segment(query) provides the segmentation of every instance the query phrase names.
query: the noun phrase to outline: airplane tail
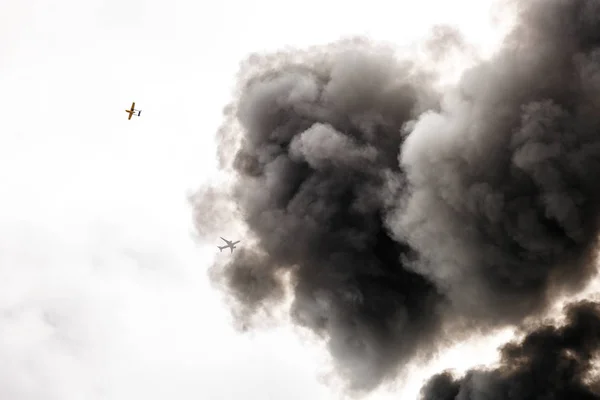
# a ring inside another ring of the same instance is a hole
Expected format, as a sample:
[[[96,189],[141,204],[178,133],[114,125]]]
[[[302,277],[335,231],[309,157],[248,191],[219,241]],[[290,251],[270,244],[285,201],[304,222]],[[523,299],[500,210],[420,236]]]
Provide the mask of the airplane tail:
[[[141,112],[141,110],[138,111],[138,116],[140,116]]]

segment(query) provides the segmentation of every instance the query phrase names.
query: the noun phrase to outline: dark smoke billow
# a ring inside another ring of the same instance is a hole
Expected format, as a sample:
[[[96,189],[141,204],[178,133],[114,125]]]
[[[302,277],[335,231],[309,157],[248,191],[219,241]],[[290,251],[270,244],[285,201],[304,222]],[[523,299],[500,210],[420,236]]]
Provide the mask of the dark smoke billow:
[[[402,178],[398,158],[404,124],[435,103],[434,89],[427,85],[428,75],[421,73],[410,63],[397,61],[388,49],[352,42],[305,53],[305,64],[287,63],[283,56],[276,58],[277,67],[250,78],[234,108],[244,137],[232,165],[240,176],[233,195],[247,224],[259,240],[257,249],[241,248],[221,271],[221,277],[246,310],[238,311],[239,315],[248,315],[248,309],[259,310],[265,303],[281,297],[282,272],[290,272],[293,286],[292,316],[297,323],[327,337],[330,349],[344,375],[349,376],[355,388],[371,387],[395,370],[398,360],[411,358],[420,347],[425,349],[440,325],[438,309],[442,297],[427,280],[403,267],[402,259],[416,256],[404,244],[394,241],[386,230],[384,220],[388,208],[394,206]]]
[[[501,350],[500,366],[493,369],[469,371],[464,377],[455,379],[449,371],[435,376],[422,388],[421,400],[498,400],[567,399],[595,400],[600,399],[600,381],[595,373],[595,364],[597,355],[600,351],[600,304],[585,301],[568,305],[566,325],[559,327],[545,325],[527,334],[523,340],[505,345]]]
[[[400,161],[410,184],[402,205],[388,223],[398,237],[408,242],[421,256],[412,268],[442,287],[455,305],[473,317],[511,322],[543,308],[556,293],[550,290],[558,280],[563,288],[578,289],[595,270],[595,250],[598,221],[598,186],[595,179],[600,167],[599,105],[598,44],[600,24],[597,1],[530,1],[523,6],[518,23],[497,56],[465,73],[456,92],[447,95],[441,112],[429,112],[420,117],[403,147]]]
[[[222,167],[233,168],[237,176],[231,196],[258,244],[234,253],[228,264],[212,271],[214,278],[233,294],[244,316],[282,300],[285,274],[290,277],[293,300],[291,313],[296,323],[311,329],[326,339],[339,371],[353,389],[372,389],[416,356],[427,356],[459,333],[454,327],[480,329],[520,323],[524,318],[542,312],[562,293],[580,290],[595,271],[600,186],[594,181],[600,173],[600,1],[585,0],[545,0],[520,3],[517,24],[494,58],[468,70],[456,88],[439,94],[434,87],[435,75],[415,62],[400,60],[390,50],[364,42],[346,42],[319,49],[251,58],[243,70],[239,96],[228,109],[225,124],[219,132]]]

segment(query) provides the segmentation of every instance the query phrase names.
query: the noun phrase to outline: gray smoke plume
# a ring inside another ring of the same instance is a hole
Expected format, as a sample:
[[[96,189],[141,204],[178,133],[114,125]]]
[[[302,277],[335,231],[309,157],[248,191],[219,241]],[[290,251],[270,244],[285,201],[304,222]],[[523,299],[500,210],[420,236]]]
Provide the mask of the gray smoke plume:
[[[447,93],[435,92],[435,75],[415,62],[401,60],[390,50],[364,42],[344,42],[326,48],[251,58],[242,70],[239,98],[227,108],[225,124],[219,131],[222,168],[233,168],[237,178],[231,195],[256,241],[256,246],[240,248],[223,268],[211,273],[234,297],[245,315],[282,300],[287,275],[293,296],[292,315],[295,322],[324,336],[340,373],[353,389],[369,389],[394,376],[401,367],[416,356],[426,356],[459,332],[451,327],[489,328],[519,323],[526,317],[546,309],[559,294],[580,289],[595,271],[600,186],[593,181],[600,171],[600,2],[596,0],[534,0],[521,4],[517,25],[494,58],[467,71],[457,87]]]
[[[493,369],[469,371],[463,378],[455,379],[449,371],[435,376],[421,390],[421,400],[503,400],[568,399],[595,400],[600,399],[600,380],[596,373],[594,364],[600,351],[600,304],[585,301],[567,306],[567,320],[565,325],[560,327],[545,325],[527,334],[523,340],[507,344],[502,348],[500,365]]]
[[[600,2],[587,0],[567,1],[529,1],[522,6],[519,23],[495,58],[466,72],[457,91],[442,101],[442,112],[428,112],[420,117],[403,146],[400,161],[409,183],[402,205],[389,220],[389,227],[419,253],[419,258],[412,266],[413,270],[430,279],[449,296],[456,307],[479,320],[515,322],[524,316],[543,309],[557,294],[559,289],[579,290],[595,270],[600,185],[594,179],[600,171],[600,73]]]
[[[233,253],[231,262],[220,271],[221,278],[246,309],[255,310],[280,297],[283,272],[290,272],[293,286],[292,314],[296,322],[325,336],[341,371],[350,378],[354,387],[371,387],[396,368],[398,360],[407,359],[430,341],[440,322],[436,308],[441,298],[434,287],[415,273],[403,268],[401,258],[411,256],[408,247],[392,240],[384,225],[386,209],[394,206],[401,180],[398,153],[403,138],[401,131],[405,123],[433,104],[434,92],[427,84],[427,76],[418,72],[411,63],[397,61],[388,49],[353,42],[305,53],[305,64],[286,63],[283,54],[276,58],[276,67],[250,78],[233,110],[241,126],[242,144],[232,163],[239,176],[233,195],[248,225],[259,241],[257,248],[243,248]],[[247,315],[247,310],[236,313]]]

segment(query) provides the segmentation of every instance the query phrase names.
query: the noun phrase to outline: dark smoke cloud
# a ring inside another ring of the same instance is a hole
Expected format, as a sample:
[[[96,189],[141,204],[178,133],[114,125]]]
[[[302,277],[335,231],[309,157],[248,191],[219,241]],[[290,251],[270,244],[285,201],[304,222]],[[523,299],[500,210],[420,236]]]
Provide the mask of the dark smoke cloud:
[[[326,336],[331,350],[340,368],[356,387],[370,387],[394,370],[399,359],[407,359],[430,340],[440,324],[437,308],[441,297],[433,286],[420,276],[402,267],[401,258],[412,255],[407,247],[392,240],[384,226],[385,208],[393,205],[398,184],[392,185],[389,178],[402,179],[397,158],[402,139],[401,130],[404,124],[432,104],[433,89],[427,85],[427,77],[419,73],[411,63],[397,61],[388,49],[354,43],[357,47],[316,49],[304,56],[309,60],[303,64],[281,62],[286,59],[280,55],[276,69],[270,68],[250,79],[234,109],[243,134],[241,146],[232,163],[239,176],[233,195],[258,243],[257,248],[245,248],[233,254],[231,262],[221,270],[223,280],[246,310],[238,311],[241,316],[282,295],[282,274],[289,272],[293,287],[292,314],[296,322]]]
[[[500,366],[493,369],[471,370],[463,377],[456,380],[449,371],[435,376],[421,390],[421,400],[493,400],[578,399],[583,400],[600,399],[600,382],[595,365],[600,349],[600,304],[585,301],[567,306],[567,323],[560,327],[549,325],[542,326],[526,335],[523,340],[505,345],[501,350]]]
[[[517,25],[495,57],[467,71],[454,91],[437,93],[434,74],[414,61],[401,60],[389,49],[366,42],[345,41],[328,47],[251,57],[242,69],[238,99],[226,109],[225,125],[219,130],[221,167],[234,169],[237,178],[230,195],[257,243],[234,252],[227,264],[213,269],[212,277],[237,299],[238,315],[245,316],[282,301],[285,283],[290,281],[293,298],[291,313],[296,323],[324,336],[339,371],[353,389],[369,389],[394,376],[403,365],[418,356],[427,356],[458,334],[456,327],[484,329],[522,322],[525,317],[545,310],[559,294],[580,289],[594,272],[600,190],[594,179],[600,172],[600,51],[600,2],[590,0],[549,0],[523,3]]]
[[[444,289],[456,307],[479,320],[516,322],[524,316],[542,310],[558,293],[558,289],[579,290],[595,270],[600,186],[595,181],[600,169],[599,57],[600,31],[600,2],[591,0],[563,1],[529,1],[521,7],[518,23],[495,58],[466,72],[456,92],[444,98],[442,112],[429,112],[420,117],[403,147],[400,161],[409,183],[403,205],[388,222],[398,239],[407,241],[421,255],[412,268]]]

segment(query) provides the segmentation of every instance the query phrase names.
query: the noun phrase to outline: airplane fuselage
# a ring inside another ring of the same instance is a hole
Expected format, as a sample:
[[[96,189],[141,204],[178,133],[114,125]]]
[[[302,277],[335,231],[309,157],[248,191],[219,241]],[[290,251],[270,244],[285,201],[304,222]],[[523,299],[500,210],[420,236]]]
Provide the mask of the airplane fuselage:
[[[141,112],[141,110],[136,110],[135,107],[135,102],[132,102],[131,108],[128,110],[124,110],[129,114],[128,119],[130,120],[134,114],[135,113],[137,112],[137,116],[140,116]]]
[[[224,246],[217,246],[220,250],[221,252],[223,249],[230,248],[231,253],[234,251],[232,250],[236,248],[235,244],[239,243],[239,241],[234,242],[226,240],[227,239],[221,238],[222,240],[226,242],[226,245]]]

